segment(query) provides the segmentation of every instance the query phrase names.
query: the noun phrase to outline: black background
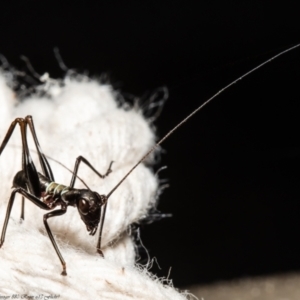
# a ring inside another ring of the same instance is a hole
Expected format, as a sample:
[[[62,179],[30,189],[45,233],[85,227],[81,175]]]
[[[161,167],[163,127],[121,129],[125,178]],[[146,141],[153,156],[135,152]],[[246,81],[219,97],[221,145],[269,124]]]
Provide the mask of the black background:
[[[173,217],[142,228],[141,237],[151,256],[156,257],[162,269],[152,268],[159,276],[167,276],[171,266],[170,276],[176,286],[247,276],[282,272],[300,269],[300,211],[299,172],[300,166],[299,113],[300,48],[274,61],[234,86],[212,102],[179,130],[162,145],[165,150],[161,164],[169,167],[161,173],[161,178],[168,178],[171,186],[161,197],[159,209],[166,213],[172,213]],[[300,41],[299,11],[293,3],[268,1],[251,2],[215,1],[209,3],[186,1],[171,2],[141,1],[73,2],[20,1],[1,6],[0,31],[1,40],[0,51],[12,64],[21,69],[25,67],[19,56],[26,55],[39,73],[48,71],[52,77],[63,76],[53,55],[53,47],[58,46],[67,66],[81,71],[88,70],[91,75],[108,73],[114,86],[124,92],[140,96],[161,86],[168,86],[171,95],[156,125],[160,138],[191,111],[224,86],[265,60]]]

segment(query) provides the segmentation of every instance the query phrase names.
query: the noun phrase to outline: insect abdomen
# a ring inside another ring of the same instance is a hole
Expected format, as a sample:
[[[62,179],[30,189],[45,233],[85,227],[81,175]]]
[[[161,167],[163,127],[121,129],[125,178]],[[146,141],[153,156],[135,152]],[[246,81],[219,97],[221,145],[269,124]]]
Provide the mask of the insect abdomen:
[[[18,172],[15,176],[13,180],[13,186],[14,188],[21,187],[24,189],[27,189],[27,179],[24,171],[22,170]]]
[[[53,182],[50,182],[46,188],[46,194],[49,194],[53,196],[53,197],[62,195],[64,193],[68,191],[69,191],[69,187],[68,187],[64,185]]]
[[[53,182],[51,182],[48,178],[43,175],[39,173],[38,172],[39,177],[41,190],[47,195],[51,195],[54,199],[57,196],[59,196],[66,192],[70,190],[71,189],[67,186]]]

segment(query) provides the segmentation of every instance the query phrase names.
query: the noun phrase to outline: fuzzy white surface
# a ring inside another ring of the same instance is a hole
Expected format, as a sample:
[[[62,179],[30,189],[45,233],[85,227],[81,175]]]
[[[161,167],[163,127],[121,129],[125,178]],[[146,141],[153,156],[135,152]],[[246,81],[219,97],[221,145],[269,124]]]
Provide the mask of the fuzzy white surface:
[[[21,197],[17,194],[10,218],[4,244],[0,250],[0,296],[25,295],[29,297],[41,295],[39,299],[45,299],[50,296],[60,299],[185,299],[187,296],[179,293],[165,281],[151,277],[145,268],[135,266],[135,254],[134,243],[126,231],[129,225],[147,215],[148,210],[155,205],[155,197],[158,187],[158,180],[148,168],[141,164],[116,191],[109,200],[104,227],[102,248],[106,259],[101,258],[96,252],[96,241],[98,233],[93,237],[88,235],[84,224],[81,220],[76,208],[70,207],[65,215],[49,219],[49,224],[67,264],[68,277],[60,275],[62,267],[45,230],[42,217],[46,213],[27,200],[25,206],[25,221],[20,224]],[[133,110],[125,110],[117,106],[115,95],[110,86],[100,84],[95,81],[87,80],[65,79],[63,88],[58,84],[53,83],[46,88],[52,99],[33,96],[19,104],[13,91],[8,87],[4,76],[0,75],[0,143],[14,118],[29,115],[33,116],[38,137],[44,153],[58,160],[73,170],[76,158],[81,155],[90,161],[100,173],[104,173],[113,159],[113,172],[104,180],[95,175],[89,168],[81,164],[78,175],[85,180],[89,187],[101,194],[107,194],[129,170],[150,148],[155,140],[154,134],[140,112]],[[21,140],[18,125],[12,137],[0,158],[0,225],[2,230],[8,199],[10,195],[13,176],[21,167]],[[56,182],[68,185],[71,179],[71,174],[55,162],[50,161]],[[35,149],[29,132],[30,149]],[[83,187],[78,179],[75,187]],[[32,151],[32,157],[36,161],[36,156]]]

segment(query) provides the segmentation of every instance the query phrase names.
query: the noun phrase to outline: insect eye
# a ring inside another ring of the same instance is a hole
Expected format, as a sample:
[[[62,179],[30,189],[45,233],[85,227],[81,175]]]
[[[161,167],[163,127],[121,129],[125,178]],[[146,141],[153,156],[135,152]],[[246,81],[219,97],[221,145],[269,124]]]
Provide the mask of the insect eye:
[[[90,205],[89,206],[89,202],[84,199],[80,199],[78,205],[78,207],[81,213],[85,215],[88,214]]]

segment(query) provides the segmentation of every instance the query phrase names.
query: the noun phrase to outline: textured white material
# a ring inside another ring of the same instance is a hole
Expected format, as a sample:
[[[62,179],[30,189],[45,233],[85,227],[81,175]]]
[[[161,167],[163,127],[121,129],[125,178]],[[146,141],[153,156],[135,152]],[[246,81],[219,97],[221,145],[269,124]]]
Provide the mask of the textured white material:
[[[101,258],[95,251],[97,235],[89,236],[76,208],[70,207],[65,215],[49,219],[49,224],[67,264],[68,276],[60,276],[62,267],[45,230],[42,219],[45,212],[27,200],[25,207],[25,221],[20,225],[20,196],[17,195],[8,226],[5,242],[0,251],[0,295],[24,294],[29,296],[44,295],[60,295],[55,299],[186,299],[186,295],[180,294],[165,281],[152,277],[145,268],[135,266],[135,257],[134,244],[126,231],[129,225],[147,215],[148,210],[155,205],[155,197],[158,187],[158,180],[148,168],[141,164],[116,191],[109,200],[103,235],[103,251],[106,259]],[[82,163],[78,174],[91,188],[101,194],[107,194],[154,143],[155,137],[147,122],[139,111],[119,109],[115,100],[114,93],[109,85],[102,85],[92,80],[65,79],[62,87],[58,84],[47,85],[47,91],[51,98],[47,97],[32,96],[17,105],[16,94],[7,87],[6,80],[1,74],[0,79],[0,143],[15,117],[33,116],[38,137],[44,153],[60,161],[72,170],[77,156],[82,155],[91,162],[100,173],[104,173],[113,159],[113,172],[103,180]],[[11,189],[13,176],[20,169],[21,163],[20,135],[18,125],[11,139],[0,158],[0,225],[1,230]],[[57,182],[68,185],[72,174],[54,162],[50,161]],[[35,149],[29,132],[30,149]],[[78,179],[75,187],[84,187]],[[36,155],[32,152],[32,157],[36,162]]]

